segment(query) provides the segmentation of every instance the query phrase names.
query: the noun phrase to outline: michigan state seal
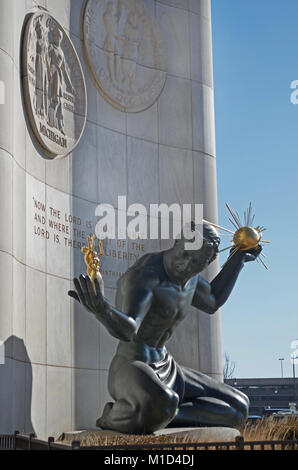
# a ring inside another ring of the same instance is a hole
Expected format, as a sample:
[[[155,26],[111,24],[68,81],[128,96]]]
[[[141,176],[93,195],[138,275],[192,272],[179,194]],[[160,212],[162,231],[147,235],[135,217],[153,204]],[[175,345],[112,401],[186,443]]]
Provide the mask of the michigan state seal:
[[[44,12],[34,13],[30,18],[26,26],[23,44],[22,69],[22,75],[25,104],[32,129],[37,140],[47,154],[52,158],[69,154],[75,147],[79,141],[85,126],[87,113],[86,86],[80,62],[73,45],[63,28],[53,17]]]

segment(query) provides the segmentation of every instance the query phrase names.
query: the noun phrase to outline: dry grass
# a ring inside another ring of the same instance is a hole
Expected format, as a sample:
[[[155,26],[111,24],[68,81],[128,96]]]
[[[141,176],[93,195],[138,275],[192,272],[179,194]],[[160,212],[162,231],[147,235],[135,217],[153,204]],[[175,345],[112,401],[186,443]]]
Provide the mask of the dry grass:
[[[272,416],[263,418],[255,423],[248,422],[245,426],[241,433],[245,441],[258,441],[281,440],[293,440],[298,439],[298,416],[286,416],[279,418],[275,418]]]
[[[266,417],[255,423],[248,422],[241,431],[245,441],[260,441],[283,440],[291,440],[298,439],[298,417],[292,416],[275,419],[272,417]],[[173,443],[194,443],[198,441],[189,437],[184,438],[167,435],[160,436],[146,435],[116,435],[100,436],[95,433],[90,432],[86,435],[79,436],[75,439],[80,441],[82,446],[105,446],[128,445],[142,445],[164,443],[164,444]],[[74,438],[66,435],[62,442],[69,445]]]
[[[195,441],[188,438],[177,437],[166,435],[161,436],[145,435],[136,435],[128,434],[103,436],[99,436],[95,433],[90,432],[87,436],[78,436],[77,440],[80,440],[81,446],[104,446],[127,445],[143,445],[163,443],[167,444],[170,443],[190,443]],[[73,438],[66,436],[63,442],[67,444],[72,442]]]

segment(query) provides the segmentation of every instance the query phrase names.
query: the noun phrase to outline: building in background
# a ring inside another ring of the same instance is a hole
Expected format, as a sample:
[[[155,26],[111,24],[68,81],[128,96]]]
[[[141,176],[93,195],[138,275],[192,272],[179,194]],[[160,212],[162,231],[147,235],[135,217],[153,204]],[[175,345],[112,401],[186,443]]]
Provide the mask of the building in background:
[[[297,402],[297,381],[293,378],[246,378],[238,379],[226,379],[224,382],[240,390],[249,397],[250,403],[249,414],[262,416],[265,408],[276,408],[289,409],[293,404]]]

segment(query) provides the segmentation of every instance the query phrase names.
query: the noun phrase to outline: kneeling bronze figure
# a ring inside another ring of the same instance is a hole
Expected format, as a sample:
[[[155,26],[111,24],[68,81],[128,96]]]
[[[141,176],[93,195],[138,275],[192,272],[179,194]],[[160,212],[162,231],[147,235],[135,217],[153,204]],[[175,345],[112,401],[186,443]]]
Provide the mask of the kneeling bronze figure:
[[[109,333],[120,340],[116,354],[109,369],[108,388],[114,402],[106,403],[102,416],[96,421],[99,427],[118,431],[124,433],[150,433],[167,426],[223,426],[238,427],[247,419],[249,400],[243,393],[200,372],[178,365],[167,350],[165,344],[178,324],[184,319],[191,305],[210,315],[214,314],[227,300],[245,263],[256,259],[262,250],[260,245],[250,250],[233,252],[218,274],[210,284],[200,274],[217,256],[220,239],[214,227],[204,223],[203,232],[203,244],[199,250],[185,250],[183,238],[175,241],[174,246],[168,250],[156,253],[146,254],[135,263],[117,282],[116,308],[103,296],[97,277],[92,285],[90,277],[81,275],[79,279],[74,279],[76,291],[70,291],[69,295],[82,304],[106,327]]]

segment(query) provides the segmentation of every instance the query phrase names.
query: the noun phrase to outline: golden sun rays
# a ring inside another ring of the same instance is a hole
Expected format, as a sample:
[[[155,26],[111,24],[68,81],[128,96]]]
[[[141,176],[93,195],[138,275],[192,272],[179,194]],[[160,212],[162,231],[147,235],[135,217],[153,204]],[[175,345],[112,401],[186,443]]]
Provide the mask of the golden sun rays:
[[[238,213],[232,210],[228,203],[225,204],[229,212],[228,219],[235,229],[235,232],[203,219],[203,222],[209,224],[214,227],[228,233],[220,234],[220,236],[229,236],[233,235],[231,245],[228,246],[219,251],[219,253],[231,248],[231,252],[228,259],[229,259],[238,251],[247,251],[255,249],[260,245],[266,244],[271,242],[262,239],[263,232],[267,229],[263,226],[259,226],[253,227],[253,224],[255,216],[252,212],[252,204],[250,203],[248,208],[244,213],[244,225],[241,221],[241,219]],[[261,257],[255,259],[259,262],[268,270],[267,266]],[[267,257],[261,252],[260,255],[265,258]]]

